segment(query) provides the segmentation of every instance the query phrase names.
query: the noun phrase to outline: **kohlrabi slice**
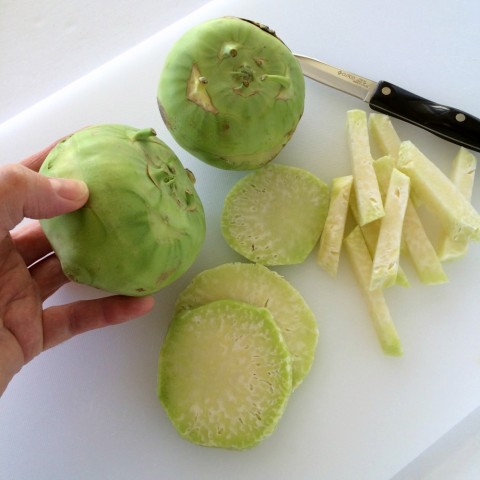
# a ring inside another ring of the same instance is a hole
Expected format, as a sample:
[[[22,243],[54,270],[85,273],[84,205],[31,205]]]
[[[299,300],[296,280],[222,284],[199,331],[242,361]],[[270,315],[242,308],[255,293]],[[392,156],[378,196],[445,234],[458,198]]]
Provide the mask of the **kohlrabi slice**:
[[[305,82],[300,66],[290,50],[268,27],[235,17],[223,17],[210,20],[195,26],[185,33],[174,45],[165,62],[159,82],[157,98],[162,118],[175,140],[185,149],[200,159],[219,168],[239,170],[254,169],[267,163],[277,155],[292,136],[303,113],[305,92]]]
[[[219,299],[229,299],[241,301],[260,307],[265,307],[270,311],[284,338],[292,357],[292,385],[295,389],[302,381],[310,370],[313,361],[318,339],[318,329],[315,316],[299,292],[284,278],[277,273],[259,264],[242,263],[238,262],[224,264],[204,271],[197,275],[179,296],[176,305],[176,314]]]
[[[236,449],[244,449],[252,447],[273,432],[287,404],[291,391],[291,357],[281,333],[271,314],[267,309],[232,300],[219,300],[175,315],[170,325],[159,356],[158,396],[175,428],[182,437],[198,445]]]
[[[222,233],[229,246],[249,260],[266,265],[285,265],[302,263],[314,248],[323,229],[329,205],[329,186],[306,169],[278,164],[270,164],[244,177],[235,184],[225,199],[221,222]]]

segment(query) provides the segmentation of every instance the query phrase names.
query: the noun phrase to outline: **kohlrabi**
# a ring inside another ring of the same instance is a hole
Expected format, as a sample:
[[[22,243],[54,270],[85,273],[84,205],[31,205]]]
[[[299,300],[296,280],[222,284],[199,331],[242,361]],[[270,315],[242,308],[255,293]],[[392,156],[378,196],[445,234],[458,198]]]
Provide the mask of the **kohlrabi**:
[[[167,127],[180,146],[207,163],[223,169],[245,170],[254,169],[267,163],[277,155],[292,136],[303,113],[305,90],[304,78],[299,65],[292,53],[269,27],[235,17],[223,17],[200,24],[185,33],[174,45],[165,62],[158,88],[158,100],[160,111]]]
[[[204,446],[243,450],[255,446],[274,431],[286,407],[292,391],[292,359],[282,335],[269,310],[236,300],[227,300],[214,301],[176,314],[170,324],[159,357],[158,382],[158,397],[173,425],[182,437],[196,444]]]
[[[205,216],[201,201],[194,188],[193,175],[185,169],[172,150],[155,136],[153,129],[139,130],[125,125],[98,125],[79,131],[57,145],[47,157],[40,171],[47,176],[73,178],[85,181],[90,193],[87,203],[78,211],[41,221],[42,227],[60,260],[65,274],[72,280],[111,292],[135,296],[150,294],[171,283],[189,268],[199,253],[205,236]]]
[[[300,293],[283,277],[276,272],[260,264],[235,262],[220,265],[206,270],[196,275],[178,297],[175,308],[175,314],[218,300],[227,299],[241,301],[259,307],[264,307],[269,310],[280,329],[292,358],[292,389],[298,387],[310,370],[313,362],[319,335],[317,323],[315,316]]]
[[[330,198],[329,186],[314,174],[302,168],[276,163],[271,163],[241,178],[231,189],[226,196],[221,217],[221,230],[224,238],[230,247],[250,261],[270,266],[299,264],[304,262],[319,240],[327,216]]]

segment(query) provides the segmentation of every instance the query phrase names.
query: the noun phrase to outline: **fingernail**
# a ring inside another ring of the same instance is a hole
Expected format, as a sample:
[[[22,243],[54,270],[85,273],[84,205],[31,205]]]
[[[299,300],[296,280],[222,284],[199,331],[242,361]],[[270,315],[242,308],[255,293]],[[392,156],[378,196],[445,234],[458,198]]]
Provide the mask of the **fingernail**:
[[[61,197],[68,200],[77,201],[85,199],[88,195],[88,188],[85,182],[78,180],[58,178],[50,178],[49,180],[52,187],[57,194]]]

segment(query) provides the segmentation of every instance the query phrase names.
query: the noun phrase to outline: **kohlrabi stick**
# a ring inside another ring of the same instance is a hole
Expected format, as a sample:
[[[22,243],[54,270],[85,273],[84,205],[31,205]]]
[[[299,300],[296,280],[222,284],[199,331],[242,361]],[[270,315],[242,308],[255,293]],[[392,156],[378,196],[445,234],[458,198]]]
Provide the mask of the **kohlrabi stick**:
[[[317,263],[332,276],[336,276],[338,268],[348,210],[349,201],[353,179],[352,175],[334,178],[332,182],[329,208],[323,231],[320,239],[320,243],[317,255]]]
[[[447,277],[445,273],[429,237],[426,232],[417,212],[416,207],[420,202],[414,191],[410,188],[410,197],[404,219],[403,241],[408,251],[413,265],[418,275],[421,282],[427,284],[435,284],[447,281]],[[369,126],[371,138],[382,155],[390,155],[396,164],[398,157],[401,141],[393,125],[389,116],[378,113],[372,113],[369,118]],[[375,162],[381,161],[380,159]]]
[[[377,148],[381,156],[390,155],[396,160],[398,157],[398,152],[400,147],[401,141],[391,122],[390,117],[384,114],[378,113],[371,113],[369,116],[368,127],[369,125],[370,138]]]
[[[428,285],[440,284],[449,281],[434,247],[429,239],[411,199],[408,203],[403,226],[403,237],[407,252],[408,252],[413,265],[421,282]]]
[[[381,113],[371,113],[369,117],[369,128],[370,138],[375,149],[383,156],[392,156],[395,166],[398,159],[399,150],[401,144],[401,140],[389,116]],[[415,196],[415,192],[411,190],[410,193],[410,197],[416,207],[422,202]]]
[[[404,216],[409,197],[409,191],[410,181],[409,177],[398,170],[394,168],[391,174],[390,180],[385,200],[385,214],[381,222],[378,240],[373,261],[370,283],[370,290],[375,290],[392,286],[396,281],[399,265],[401,242]]]
[[[395,165],[394,157],[390,155],[386,155],[374,161],[373,163],[383,202],[385,203],[392,173],[394,169]],[[403,269],[399,264],[395,284],[403,286],[409,286],[409,281]],[[376,226],[377,234],[377,241],[383,219],[381,219],[371,224]],[[375,248],[371,250],[369,249],[373,259],[374,258],[377,244],[375,241]],[[366,242],[368,247],[368,241]]]
[[[378,235],[380,227],[381,219],[377,219],[360,227],[367,246],[370,254],[373,258],[378,238]],[[352,186],[352,194],[351,192],[349,207],[354,219],[356,224],[359,225],[360,224],[358,208],[355,192],[354,186]]]
[[[384,202],[386,197],[392,173],[396,163],[394,157],[390,155],[385,155],[374,161],[373,164],[383,202]]]
[[[450,178],[465,198],[469,201],[471,200],[476,168],[476,157],[464,147],[460,147],[457,154],[453,160]],[[468,239],[454,240],[444,231],[441,236],[438,248],[438,254],[441,261],[451,260],[463,257],[466,253],[468,249]]]
[[[378,219],[360,227],[367,247],[372,258],[373,258],[378,240],[378,236],[382,219]],[[397,285],[407,287],[410,285],[408,278],[401,266],[399,266],[396,282]],[[356,223],[358,224],[358,209],[356,203],[356,198],[354,194],[351,194],[349,206]]]
[[[403,141],[400,148],[397,168],[410,177],[412,190],[437,216],[439,220],[452,238],[456,240],[469,239],[480,241],[480,215],[466,198],[460,192],[450,179],[410,141]]]
[[[370,317],[382,348],[385,353],[389,355],[399,356],[403,353],[400,339],[398,333],[394,324],[382,289],[370,290],[370,276],[372,268],[372,260],[366,245],[360,228],[357,225],[344,240],[345,247],[353,270],[364,297],[366,301]]]
[[[373,166],[373,160],[370,149],[367,119],[366,111],[361,110],[352,110],[347,113],[347,134],[353,172],[355,192],[359,217],[359,224],[362,226],[384,216],[384,210],[378,185]]]

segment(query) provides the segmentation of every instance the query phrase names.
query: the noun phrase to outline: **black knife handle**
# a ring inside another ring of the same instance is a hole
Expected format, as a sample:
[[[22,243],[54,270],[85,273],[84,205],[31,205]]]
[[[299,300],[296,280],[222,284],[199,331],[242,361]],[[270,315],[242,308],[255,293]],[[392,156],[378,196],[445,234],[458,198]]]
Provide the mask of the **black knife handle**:
[[[480,119],[460,110],[436,103],[416,95],[393,84],[385,81],[381,81],[369,102],[370,107],[374,110],[384,113],[420,127],[442,138],[472,150],[480,152]]]

